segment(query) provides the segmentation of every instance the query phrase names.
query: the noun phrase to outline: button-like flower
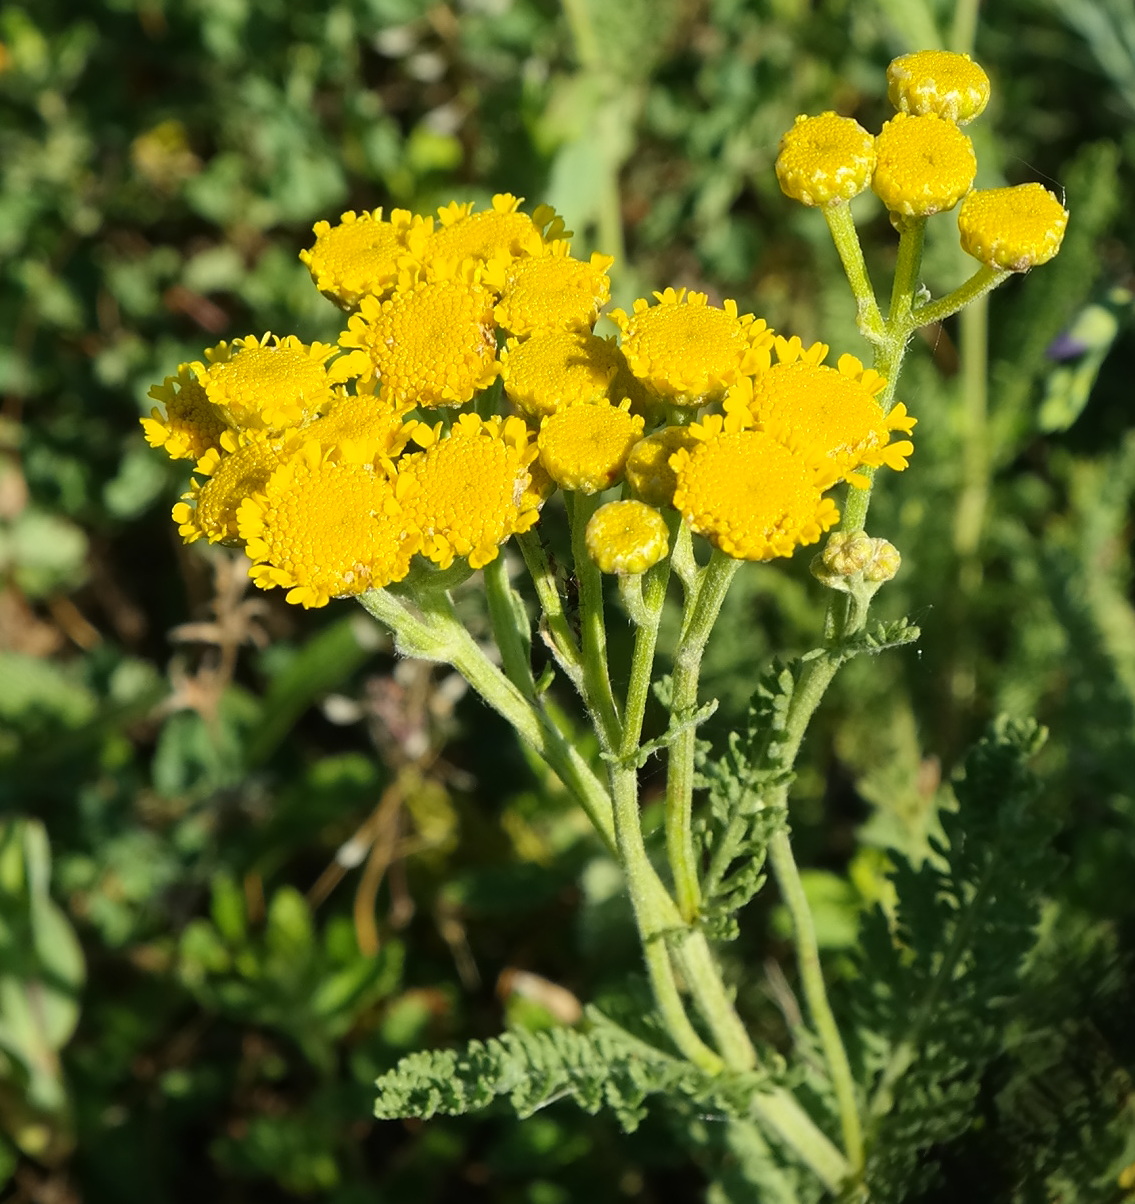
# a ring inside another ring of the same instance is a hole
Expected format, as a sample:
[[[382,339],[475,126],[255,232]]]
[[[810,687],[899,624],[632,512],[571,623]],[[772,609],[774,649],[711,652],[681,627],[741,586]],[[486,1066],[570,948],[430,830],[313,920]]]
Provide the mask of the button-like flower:
[[[613,574],[640,574],[664,558],[668,550],[669,533],[664,519],[656,509],[639,501],[624,500],[609,503],[598,508],[589,520],[585,530],[585,542],[589,556],[603,572]]]
[[[442,436],[440,424],[432,428],[419,422],[412,438],[427,450],[402,456],[397,474],[415,483],[407,505],[423,534],[422,553],[445,569],[457,556],[466,557],[472,568],[479,568],[496,558],[500,547],[512,534],[528,530],[538,519],[539,499],[532,490],[528,467],[538,453],[521,418],[483,420],[472,414],[462,414],[446,438]]]
[[[778,340],[779,362],[755,380],[746,378],[731,390],[725,404],[727,414],[748,413],[754,425],[820,468],[823,487],[845,478],[862,487],[869,483],[854,470],[863,467],[877,467],[884,464],[898,471],[906,468],[913,446],[909,440],[891,441],[895,430],[909,434],[916,422],[901,402],[885,414],[876,397],[885,388],[886,380],[851,355],[842,355],[835,369],[822,363],[828,347],[819,343],[805,351],[797,340]]]
[[[643,418],[629,413],[629,402],[624,401],[619,407],[605,404],[568,406],[542,420],[538,441],[541,462],[553,480],[565,488],[588,494],[597,493],[616,483],[621,476],[630,451],[643,433]]]
[[[609,315],[622,332],[622,351],[633,373],[661,396],[677,405],[698,407],[722,396],[726,389],[744,375],[759,370],[773,336],[766,323],[750,314],[738,316],[736,301],[726,300],[721,308],[708,305],[708,295],[670,288],[654,294],[658,304],[650,305],[644,298],[634,302],[632,314],[616,309]]]
[[[519,211],[522,199],[509,194],[498,194],[492,197],[491,209],[473,213],[474,204],[453,202],[438,209],[438,224],[431,234],[413,236],[411,246],[428,268],[447,275],[466,262],[482,263],[494,260],[506,263],[524,256],[541,254],[548,243],[568,236],[562,220],[549,205],[539,205],[531,216]]]
[[[971,141],[954,123],[932,113],[921,115],[899,113],[886,123],[876,140],[877,162],[871,187],[891,212],[908,216],[928,216],[951,209],[972,187],[977,165]]]
[[[1004,270],[1021,272],[1047,262],[1055,256],[1061,246],[1069,214],[1054,195],[1037,182],[1011,187],[973,191],[964,200],[957,216],[962,245],[965,251],[987,265]]]
[[[205,351],[207,363],[196,362],[191,365],[211,402],[219,409],[232,427],[245,430],[277,431],[298,427],[313,419],[333,398],[333,386],[350,378],[353,373],[346,356],[328,364],[339,348],[318,342],[307,346],[294,336],[279,337],[266,334],[261,338],[247,336]]]
[[[622,357],[613,341],[580,331],[544,331],[522,342],[510,338],[501,356],[501,372],[505,392],[511,401],[527,415],[536,420],[569,405],[607,401],[609,389]]]
[[[392,290],[408,254],[408,240],[415,230],[425,237],[432,231],[433,221],[400,209],[392,210],[389,219],[383,220],[383,209],[368,212],[344,212],[336,226],[321,220],[312,228],[317,240],[311,248],[300,252],[299,258],[307,266],[318,289],[345,309],[353,309],[364,295],[373,295],[382,298]]]
[[[260,588],[287,587],[287,601],[307,608],[324,606],[333,597],[359,594],[404,578],[423,536],[404,509],[402,500],[410,490],[409,483],[391,479],[380,463],[351,460],[310,441],[272,474],[265,484],[242,502],[237,513],[238,530],[253,565],[249,574]]]
[[[706,436],[693,450],[680,449],[671,459],[679,481],[673,502],[690,526],[726,554],[737,559],[762,560],[792,555],[797,546],[816,542],[840,518],[834,503],[818,488],[816,470],[806,459],[783,446],[766,433],[754,430],[727,430],[719,417],[691,429]]]
[[[222,434],[219,447],[208,450],[196,464],[193,471],[206,481],[192,481],[188,490],[173,508],[172,516],[184,541],[189,544],[204,536],[210,543],[220,542],[234,543],[238,540],[237,511],[243,500],[264,485],[293,448],[289,441],[270,438],[261,432],[239,433],[227,431]]]
[[[458,277],[409,284],[384,302],[364,296],[357,313],[350,318],[349,329],[339,337],[342,347],[358,349],[345,358],[365,383],[378,377],[381,398],[397,405],[460,406],[494,381],[498,372],[492,293],[479,285]]]
[[[403,450],[410,436],[412,424],[402,422],[408,406],[394,404],[379,397],[372,390],[362,389],[352,395],[340,388],[326,413],[303,430],[304,439],[317,442],[325,449],[350,445],[358,449],[366,449],[367,454],[393,458]]]
[[[697,443],[697,439],[687,426],[667,426],[635,444],[627,460],[625,471],[626,480],[634,496],[653,507],[672,507],[677,478],[670,461],[675,452],[682,448],[692,449]]]
[[[224,415],[209,399],[189,364],[181,364],[176,375],[167,377],[161,384],[150,387],[149,396],[163,404],[165,412],[154,406],[149,417],[140,419],[147,441],[152,447],[164,449],[172,459],[200,459],[208,450],[219,448],[222,433],[228,428]]]
[[[887,68],[888,96],[895,109],[917,115],[932,113],[959,125],[967,124],[983,112],[990,97],[990,81],[984,70],[966,54],[943,51],[920,51],[895,58]]]
[[[570,257],[568,242],[559,240],[552,243],[545,254],[533,255],[510,262],[497,261],[488,265],[482,275],[483,282],[502,295],[494,313],[498,324],[512,335],[523,338],[540,331],[563,330],[591,330],[610,295],[610,283],[607,273],[614,261],[612,257],[593,252],[587,263]]]
[[[876,162],[875,138],[853,119],[829,111],[815,117],[798,116],[792,128],[783,135],[775,168],[782,192],[808,206],[825,206],[847,202],[869,187]]]

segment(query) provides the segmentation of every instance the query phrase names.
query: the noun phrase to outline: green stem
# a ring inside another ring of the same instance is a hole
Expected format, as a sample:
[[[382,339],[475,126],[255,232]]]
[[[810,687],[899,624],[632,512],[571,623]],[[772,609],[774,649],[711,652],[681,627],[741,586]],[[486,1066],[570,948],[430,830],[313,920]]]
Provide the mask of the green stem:
[[[564,493],[571,530],[573,565],[579,584],[580,618],[584,699],[596,722],[596,729],[604,752],[614,752],[619,748],[621,727],[612,690],[608,668],[602,574],[588,554],[585,537],[586,524],[599,505],[599,496],[576,493]]]
[[[957,0],[952,21],[949,42],[949,48],[956,53],[973,54],[978,22],[978,12],[981,0]]]
[[[919,306],[911,312],[909,320],[910,331],[942,321],[989,292],[1007,279],[1013,273],[981,265],[966,282],[942,298]]]
[[[533,582],[543,615],[546,632],[545,640],[557,663],[576,688],[582,693],[582,666],[578,644],[565,611],[562,598],[544,546],[536,529],[515,536]]]
[[[900,237],[892,288],[891,302],[887,320],[887,332],[892,341],[900,337],[904,342],[912,331],[907,329],[920,274],[926,222],[925,217],[904,217],[897,220]]]
[[[838,1149],[815,1124],[791,1093],[784,1089],[778,1088],[770,1092],[756,1094],[750,1106],[754,1115],[786,1145],[809,1167],[830,1193],[839,1193],[851,1175],[850,1165]]]
[[[493,635],[501,654],[505,675],[528,699],[535,699],[536,691],[531,665],[530,644],[530,631],[526,614],[521,628],[522,603],[513,590],[509,581],[503,552],[482,569]]]
[[[697,731],[692,724],[675,735],[669,746],[665,808],[665,827],[667,854],[680,912],[688,923],[697,917],[701,900],[697,857],[692,832],[692,802]],[[740,562],[715,549],[709,562],[702,571],[695,588],[687,591],[682,630],[673,668],[671,710],[672,718],[680,723],[696,709],[701,662],[710,633]]]
[[[544,759],[579,800],[594,826],[625,865],[632,899],[644,938],[644,953],[659,1007],[669,1030],[684,1055],[709,1072],[753,1069],[756,1065],[755,1052],[731,1004],[704,935],[686,929],[676,908],[650,863],[642,840],[634,770],[619,768],[615,807],[584,761],[547,718],[495,666],[458,621],[447,594],[440,592],[423,598],[422,614],[415,614],[399,598],[383,589],[360,596],[363,607],[393,632],[400,653],[451,664],[495,710],[499,712]],[[789,1093],[780,1088],[754,1096],[753,1113],[773,1132],[834,1192],[848,1174],[847,1163]],[[715,1054],[693,1030],[678,994],[667,943],[672,942],[694,997],[723,1055]]]
[[[675,904],[652,869],[635,909],[651,926],[651,932],[668,937],[669,952],[681,966],[686,982],[728,1068],[735,1070],[749,1070],[757,1064],[755,1050],[722,982],[719,968],[703,933],[688,928]],[[613,793],[633,789],[637,798],[637,757],[644,713],[649,694],[656,642],[670,572],[668,561],[645,573],[637,606],[644,621],[635,623],[637,627],[624,715],[624,725],[619,761],[613,771]]]
[[[988,301],[984,298],[961,313],[963,413],[962,487],[956,510],[954,532],[954,547],[960,561],[966,562],[976,554],[980,540],[989,488],[988,375]]]
[[[857,304],[857,325],[864,338],[877,346],[885,337],[885,328],[875,293],[868,274],[857,229],[852,218],[849,203],[824,206],[822,210]]]
[[[652,883],[656,880],[643,840],[638,802],[637,772],[634,767],[618,766],[611,773],[614,801],[614,816],[618,853],[626,878],[654,997],[667,1030],[681,1054],[710,1074],[718,1073],[726,1066],[722,1059],[701,1040],[687,1017],[678,989],[666,940],[668,925]]]
[[[904,218],[900,225],[900,241],[884,338],[875,347],[874,369],[886,378],[887,384],[877,400],[885,413],[889,413],[894,404],[897,385],[910,336],[918,324],[911,320],[912,307],[918,286],[926,218]],[[848,484],[839,530],[852,532],[864,529],[876,469],[864,467],[859,470],[871,483],[864,490]],[[843,599],[833,599],[831,609],[846,607]]]
[[[470,684],[485,701],[513,726],[520,736],[542,757],[579,801],[598,833],[613,851],[617,844],[610,796],[577,751],[549,719],[493,664],[455,616],[448,594],[440,593],[421,597],[422,615],[416,615],[387,590],[370,590],[358,599],[366,610],[394,633],[397,648],[401,654],[451,664]]]
[[[836,1097],[844,1149],[855,1173],[860,1173],[864,1164],[864,1142],[852,1070],[826,990],[813,917],[795,860],[787,829],[781,829],[772,839],[769,846],[769,857],[784,901],[792,918],[800,977],[808,1007],[826,1060]]]
[[[813,917],[804,892],[787,831],[776,833],[769,845],[770,862],[793,923],[801,985],[821,1045],[836,1096],[844,1145],[855,1173],[860,1174],[864,1163],[864,1143],[850,1064],[826,991]],[[888,381],[879,401],[885,413],[893,407],[895,391],[909,339],[918,324],[912,317],[921,264],[926,219],[914,218],[900,222],[900,241],[884,337],[876,343],[875,367]],[[795,688],[786,723],[785,743],[787,764],[792,767],[811,719],[843,659],[835,645],[861,628],[867,619],[867,606],[850,606],[849,599],[839,594],[831,599],[825,630],[829,649],[807,663]],[[861,489],[849,485],[841,518],[840,530],[853,531],[864,529],[875,473],[867,470],[868,486]],[[778,791],[779,803],[787,804],[787,786]]]
[[[650,691],[656,644],[670,572],[668,558],[633,582],[627,582],[624,588],[633,590],[637,585],[637,596],[640,606],[638,617],[631,615],[637,625],[630,673],[624,709],[622,741],[619,752],[623,759],[631,758],[637,753],[641,737],[642,726]]]
[[[730,1154],[733,1165],[729,1172],[729,1178],[740,1177],[752,1191],[762,1190],[766,1194],[761,1197],[765,1204],[800,1204],[800,1199],[789,1177],[778,1164],[760,1128],[752,1122],[730,1119],[725,1122],[724,1143]]]

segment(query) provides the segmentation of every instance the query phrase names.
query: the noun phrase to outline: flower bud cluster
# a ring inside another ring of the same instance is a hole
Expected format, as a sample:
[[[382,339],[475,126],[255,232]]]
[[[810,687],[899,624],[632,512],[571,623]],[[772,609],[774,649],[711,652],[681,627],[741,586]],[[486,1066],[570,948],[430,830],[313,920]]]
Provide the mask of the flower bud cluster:
[[[853,594],[865,584],[872,593],[881,585],[895,577],[901,565],[901,556],[895,547],[885,539],[871,537],[862,531],[832,533],[822,552],[814,557],[810,567],[813,576],[827,587]]]
[[[888,95],[897,112],[875,137],[851,118],[828,111],[816,117],[801,116],[783,137],[775,169],[782,189],[789,196],[809,206],[831,207],[842,205],[870,187],[897,221],[930,217],[962,204],[958,221],[963,248],[982,263],[998,271],[1025,271],[1049,260],[1058,252],[1069,216],[1058,199],[1038,183],[986,190],[973,190],[978,165],[972,141],[960,128],[982,114],[991,96],[988,75],[968,55],[939,51],[921,51],[896,58],[888,68]]]

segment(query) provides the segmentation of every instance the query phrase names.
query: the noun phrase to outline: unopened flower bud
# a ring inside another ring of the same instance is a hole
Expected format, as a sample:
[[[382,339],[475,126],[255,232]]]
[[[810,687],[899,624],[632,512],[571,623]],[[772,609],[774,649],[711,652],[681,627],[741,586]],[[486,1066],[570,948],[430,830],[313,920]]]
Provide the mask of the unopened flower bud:
[[[602,572],[614,574],[640,574],[664,558],[668,551],[669,533],[664,519],[658,511],[642,502],[625,500],[602,505],[591,517],[584,532],[588,554]]]
[[[829,206],[849,201],[869,186],[876,161],[874,137],[854,120],[829,111],[815,117],[798,116],[792,128],[783,135],[775,168],[782,192],[808,206]]]
[[[962,248],[982,263],[1004,270],[1022,272],[1047,262],[1055,256],[1061,246],[1069,214],[1054,195],[1040,184],[1035,182],[1011,187],[979,190],[969,193],[957,214]]]
[[[921,51],[902,56],[892,61],[887,70],[889,99],[898,111],[919,115],[931,113],[962,126],[980,115],[987,105],[990,94],[990,81],[984,70],[967,55],[944,51]]]
[[[846,577],[863,571],[870,562],[874,551],[874,542],[863,530],[854,532],[837,532],[830,537],[821,556],[825,567],[831,573]]]
[[[874,546],[871,559],[863,570],[864,580],[876,584],[881,584],[893,579],[901,566],[901,555],[893,545],[884,539],[878,538],[870,540]]]
[[[857,580],[868,583],[876,588],[896,575],[901,562],[899,552],[885,539],[869,537],[864,531],[836,532],[830,536],[824,550],[813,559],[811,569],[813,576],[827,587],[852,593]]]

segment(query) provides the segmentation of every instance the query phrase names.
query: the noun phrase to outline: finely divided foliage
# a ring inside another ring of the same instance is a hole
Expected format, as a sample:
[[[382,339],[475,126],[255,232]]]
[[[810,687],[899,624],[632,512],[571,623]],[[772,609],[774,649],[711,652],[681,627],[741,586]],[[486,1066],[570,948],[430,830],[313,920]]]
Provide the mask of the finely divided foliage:
[[[1002,719],[971,752],[954,790],[957,806],[942,810],[942,838],[933,842],[931,854],[918,865],[895,853],[892,875],[896,898],[892,907],[877,906],[865,919],[852,998],[858,1025],[864,1089],[873,1142],[867,1177],[880,1200],[902,1200],[916,1177],[933,1176],[922,1157],[929,1148],[955,1139],[975,1123],[978,1096],[986,1069],[1006,1049],[1023,960],[1033,946],[1044,892],[1061,863],[1051,845],[1059,823],[1040,800],[1038,784],[1028,765],[1045,741],[1045,732],[1033,723]]]

